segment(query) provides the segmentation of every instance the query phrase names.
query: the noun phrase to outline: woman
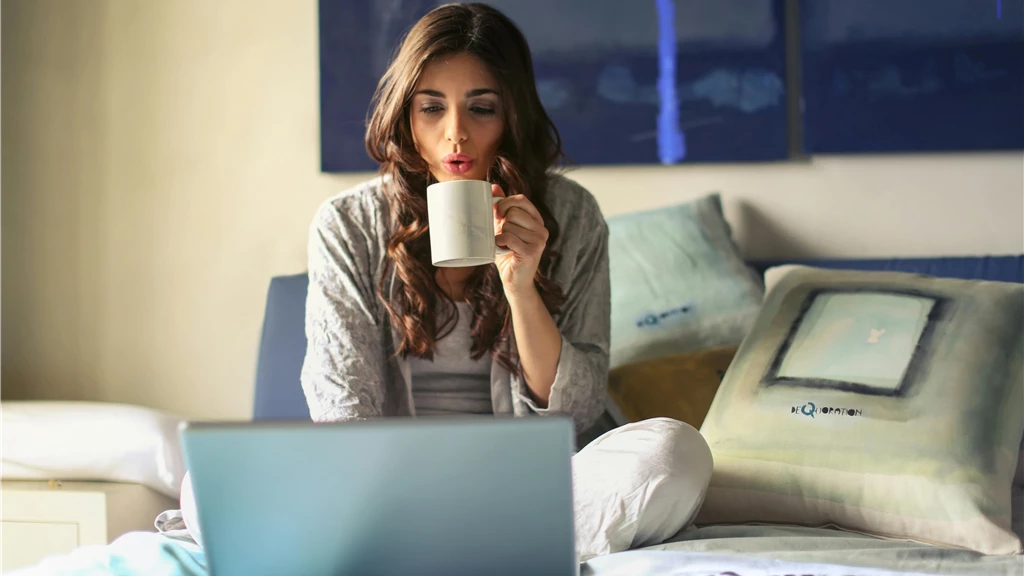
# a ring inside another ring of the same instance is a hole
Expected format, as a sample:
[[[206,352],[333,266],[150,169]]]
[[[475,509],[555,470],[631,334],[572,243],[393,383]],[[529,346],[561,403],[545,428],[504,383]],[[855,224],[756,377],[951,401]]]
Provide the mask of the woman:
[[[430,413],[571,414],[579,432],[589,428],[602,413],[608,359],[609,291],[606,226],[594,198],[578,185],[548,172],[561,155],[560,140],[537,97],[528,47],[515,26],[493,8],[477,5],[448,5],[429,13],[412,29],[378,86],[366,135],[367,148],[384,176],[328,200],[318,209],[310,234],[306,336],[309,342],[301,379],[314,421],[329,421]],[[497,244],[513,251],[497,258],[496,266],[436,268],[431,265],[425,189],[432,182],[458,179],[489,180],[495,195],[511,194],[496,205]],[[451,371],[456,379],[440,378]]]
[[[445,5],[430,12],[412,28],[378,86],[366,135],[366,148],[381,167],[381,177],[328,199],[318,210],[310,229],[306,333],[308,344],[301,380],[313,421],[343,421],[383,417],[466,414],[571,415],[578,433],[591,428],[603,413],[607,378],[610,310],[607,228],[595,199],[579,185],[550,171],[562,155],[560,138],[538,99],[527,42],[514,24],[497,10],[481,4]],[[573,458],[578,551],[582,559],[635,545],[660,542],[675,533],[695,515],[710,475],[710,454],[695,430],[675,421],[662,419],[626,426],[605,435]],[[495,205],[496,245],[510,249],[491,266],[436,269],[431,263],[425,187],[457,178],[492,181],[492,194],[504,198]],[[686,453],[703,463],[687,472]],[[656,509],[643,510],[650,500],[660,500]],[[194,534],[194,515],[183,505]]]

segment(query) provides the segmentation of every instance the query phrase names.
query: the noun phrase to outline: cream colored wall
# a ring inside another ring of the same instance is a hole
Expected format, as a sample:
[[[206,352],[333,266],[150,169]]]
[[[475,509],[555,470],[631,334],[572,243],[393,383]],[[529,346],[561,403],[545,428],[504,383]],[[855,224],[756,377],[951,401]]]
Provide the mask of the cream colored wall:
[[[245,418],[250,414],[255,362],[266,289],[270,276],[304,270],[306,225],[319,201],[367,176],[319,173],[317,2],[222,0],[101,1],[3,0],[2,11],[3,397],[86,399],[138,403],[197,417]],[[857,256],[1021,253],[1024,249],[1024,155],[1002,154],[817,158],[809,163],[667,167],[586,168],[573,174],[596,194],[607,216],[673,203],[716,189],[722,192],[741,247],[751,256]]]

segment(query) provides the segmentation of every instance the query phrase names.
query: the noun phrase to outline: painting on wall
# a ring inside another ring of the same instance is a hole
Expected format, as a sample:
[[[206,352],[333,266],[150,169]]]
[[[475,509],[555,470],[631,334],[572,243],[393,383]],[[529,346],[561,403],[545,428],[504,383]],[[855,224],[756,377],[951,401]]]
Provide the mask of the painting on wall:
[[[545,107],[563,138],[565,152],[576,164],[635,164],[779,160],[787,157],[784,0],[654,0],[626,3],[609,0],[495,0],[489,3],[506,14],[519,26],[531,46],[538,89]],[[320,0],[320,49],[322,170],[328,172],[371,170],[376,168],[365,152],[363,138],[370,97],[404,33],[424,14],[443,2],[419,0]]]
[[[808,153],[995,150],[1024,148],[1024,0],[802,0],[800,7],[800,32],[804,147]]]

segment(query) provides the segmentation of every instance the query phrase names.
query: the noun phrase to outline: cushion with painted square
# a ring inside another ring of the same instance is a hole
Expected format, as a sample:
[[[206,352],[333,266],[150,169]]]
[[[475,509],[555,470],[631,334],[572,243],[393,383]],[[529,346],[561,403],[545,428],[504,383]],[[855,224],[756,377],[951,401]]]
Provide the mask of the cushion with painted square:
[[[1011,529],[1011,491],[1024,424],[1024,322],[1024,284],[948,279],[906,273],[837,271],[786,265],[766,272],[769,291],[757,320],[732,361],[701,429],[714,454],[715,468],[706,501],[697,520],[699,524],[754,522],[827,525],[874,535],[970,549],[989,554],[1020,553],[1021,542]]]

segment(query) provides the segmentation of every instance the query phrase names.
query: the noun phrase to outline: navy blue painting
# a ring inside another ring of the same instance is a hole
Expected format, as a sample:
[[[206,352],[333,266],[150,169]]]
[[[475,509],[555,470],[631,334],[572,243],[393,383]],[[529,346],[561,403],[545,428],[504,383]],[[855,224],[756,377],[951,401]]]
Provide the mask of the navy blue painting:
[[[800,3],[804,145],[808,153],[848,152],[991,150],[1024,148],[1024,0],[804,0]]]
[[[578,164],[630,164],[777,160],[787,158],[784,0],[650,0],[623,2],[616,0],[496,0],[489,3],[513,19],[530,42],[540,97],[563,138],[565,152]],[[424,14],[442,2],[418,0],[320,0],[321,134],[323,171],[334,172],[375,169],[363,146],[365,121],[372,92],[402,35]]]

